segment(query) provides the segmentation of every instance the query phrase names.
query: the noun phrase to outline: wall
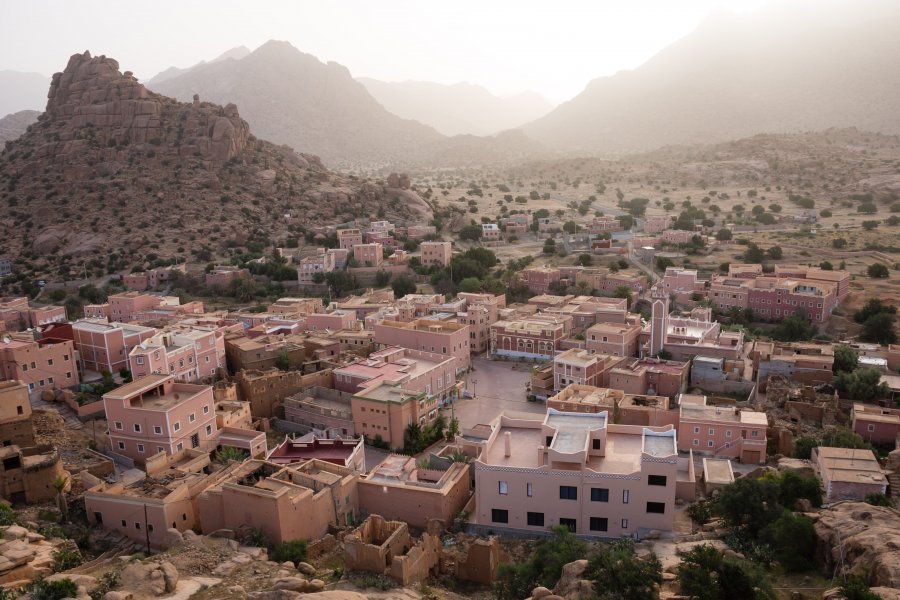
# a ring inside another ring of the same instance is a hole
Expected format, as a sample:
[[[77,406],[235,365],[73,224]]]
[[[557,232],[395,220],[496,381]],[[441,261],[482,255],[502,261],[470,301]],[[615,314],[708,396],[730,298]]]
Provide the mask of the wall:
[[[450,474],[449,480],[444,489],[406,484],[389,484],[376,480],[361,479],[358,485],[360,509],[369,514],[378,514],[388,519],[403,520],[413,527],[424,528],[429,520],[440,519],[449,524],[469,499],[469,485],[468,464],[463,467],[452,467],[456,471]]]

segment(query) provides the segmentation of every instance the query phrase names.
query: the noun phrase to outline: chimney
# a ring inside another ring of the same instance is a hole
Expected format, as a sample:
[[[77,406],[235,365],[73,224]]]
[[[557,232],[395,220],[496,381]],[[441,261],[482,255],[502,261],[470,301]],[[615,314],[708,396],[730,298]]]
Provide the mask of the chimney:
[[[504,449],[505,453],[504,456],[507,458],[511,456],[511,432],[508,431],[504,433]]]

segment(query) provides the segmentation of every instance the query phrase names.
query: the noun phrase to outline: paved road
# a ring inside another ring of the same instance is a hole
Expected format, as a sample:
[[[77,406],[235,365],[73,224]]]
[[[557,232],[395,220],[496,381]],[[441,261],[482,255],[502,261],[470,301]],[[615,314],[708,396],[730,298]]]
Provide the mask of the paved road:
[[[459,419],[461,428],[467,428],[479,424],[487,424],[503,411],[524,412],[535,414],[542,414],[546,411],[543,403],[527,401],[526,385],[530,382],[530,365],[503,361],[491,361],[483,356],[473,358],[472,362],[475,370],[467,374],[465,389],[474,394],[474,398],[456,400],[454,410],[455,417]]]

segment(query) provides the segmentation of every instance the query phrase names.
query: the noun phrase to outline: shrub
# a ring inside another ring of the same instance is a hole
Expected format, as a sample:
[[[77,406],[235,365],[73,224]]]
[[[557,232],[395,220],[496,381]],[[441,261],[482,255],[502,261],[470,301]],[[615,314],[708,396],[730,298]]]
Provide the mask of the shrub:
[[[864,499],[864,502],[874,506],[895,507],[895,504],[892,498],[882,493],[868,493]]]
[[[31,595],[32,600],[60,600],[63,598],[74,598],[77,594],[77,585],[71,579],[67,578],[51,582],[43,577],[38,577],[25,586],[25,591]]]
[[[504,563],[500,565],[498,577],[494,587],[495,594],[498,600],[520,600],[530,595],[531,590],[538,586],[553,588],[559,580],[564,565],[584,557],[588,547],[564,526],[557,526],[553,531],[554,535],[550,538],[540,541],[529,559],[518,564]]]
[[[9,505],[0,503],[0,526],[6,526],[11,525],[14,523],[16,516],[14,509]]]
[[[867,271],[867,275],[871,278],[888,278],[890,274],[887,266],[882,263],[875,263],[868,266]]]
[[[73,542],[67,542],[66,544],[59,547],[52,552],[52,556],[54,560],[54,570],[57,572],[66,571],[82,564],[83,558],[80,552]]]
[[[813,566],[813,561],[816,545],[816,534],[812,520],[802,515],[796,515],[789,510],[785,510],[779,518],[765,529],[762,536],[774,549],[778,561],[789,571],[803,571]]]
[[[656,555],[652,552],[645,558],[636,557],[634,542],[623,538],[610,544],[600,545],[589,557],[588,567],[585,573],[587,578],[593,582],[597,600],[653,600],[658,598],[658,587],[662,582],[662,566]]]
[[[271,560],[281,563],[287,561],[291,561],[296,565],[305,560],[307,549],[307,540],[300,539],[280,543],[274,547]]]

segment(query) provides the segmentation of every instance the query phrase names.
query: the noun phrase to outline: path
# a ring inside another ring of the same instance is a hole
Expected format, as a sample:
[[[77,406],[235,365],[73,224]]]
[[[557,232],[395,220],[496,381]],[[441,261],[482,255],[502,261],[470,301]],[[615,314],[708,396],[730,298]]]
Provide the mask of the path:
[[[71,429],[78,430],[83,429],[84,425],[78,418],[73,410],[67,405],[61,402],[48,402],[41,399],[39,394],[31,394],[30,403],[33,410],[38,409],[57,412],[64,420],[67,426]]]

